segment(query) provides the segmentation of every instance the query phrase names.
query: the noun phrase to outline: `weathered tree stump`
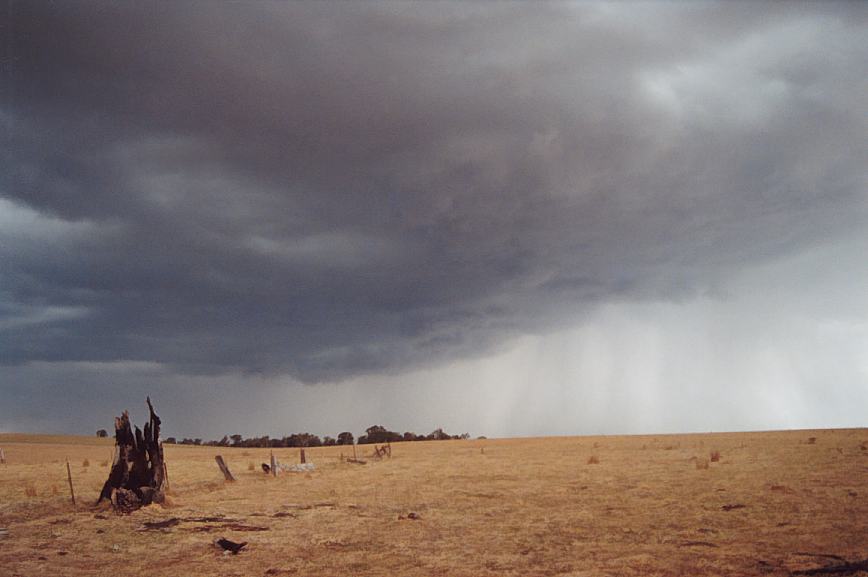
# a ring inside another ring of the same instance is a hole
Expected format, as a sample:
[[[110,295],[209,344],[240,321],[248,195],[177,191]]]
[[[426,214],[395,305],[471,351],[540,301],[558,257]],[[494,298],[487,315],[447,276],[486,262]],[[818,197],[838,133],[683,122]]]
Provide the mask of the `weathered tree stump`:
[[[149,422],[144,425],[144,435],[138,427],[132,428],[127,411],[115,419],[115,452],[109,476],[102,489],[97,504],[107,498],[119,512],[128,512],[151,503],[160,503],[164,501],[167,482],[162,443],[159,438],[161,421],[156,414],[148,396],[147,401],[150,413]]]

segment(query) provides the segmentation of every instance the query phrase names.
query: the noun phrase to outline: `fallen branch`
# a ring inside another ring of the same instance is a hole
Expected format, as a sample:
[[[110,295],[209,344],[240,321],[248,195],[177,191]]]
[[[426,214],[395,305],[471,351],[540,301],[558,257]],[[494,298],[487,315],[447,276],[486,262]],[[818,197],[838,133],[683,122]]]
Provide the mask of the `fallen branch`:
[[[238,543],[222,538],[214,542],[216,545],[233,554],[236,554],[244,548],[247,544],[247,542]]]
[[[698,546],[714,548],[719,547],[716,544],[704,541],[687,541],[679,545],[683,547]]]
[[[796,552],[792,555],[815,557],[831,559],[837,561],[846,563],[846,559],[840,556],[831,554],[816,553],[806,552]]]
[[[799,570],[791,572],[792,575],[849,575],[858,573],[868,571],[868,559],[852,562],[846,562],[841,564],[812,569],[803,570]]]
[[[170,518],[163,521],[151,522],[144,522],[142,526],[139,530],[159,530],[169,528],[178,525],[182,520],[178,518]]]

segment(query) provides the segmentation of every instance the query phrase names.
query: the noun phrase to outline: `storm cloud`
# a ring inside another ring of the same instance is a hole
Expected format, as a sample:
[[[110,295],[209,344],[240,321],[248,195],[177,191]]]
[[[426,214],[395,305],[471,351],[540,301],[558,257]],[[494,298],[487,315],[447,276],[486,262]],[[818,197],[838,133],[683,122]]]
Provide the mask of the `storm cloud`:
[[[300,384],[353,382],[370,391],[368,380],[442,369],[502,354],[523,339],[545,339],[589,326],[608,307],[683,307],[736,301],[732,278],[823,247],[847,245],[848,266],[858,267],[868,228],[868,76],[868,10],[863,4],[621,3],[71,3],[25,2],[6,5],[1,122],[5,136],[0,204],[0,375],[16,412],[39,405],[34,392],[45,375],[61,390],[59,371],[71,378],[68,390],[80,392],[109,373],[114,387],[147,388],[121,367],[134,367],[168,390],[230,381],[258,394]],[[864,276],[838,278],[851,296],[866,288]],[[806,270],[789,269],[777,282],[799,282]],[[759,293],[776,285],[773,279],[750,286]]]

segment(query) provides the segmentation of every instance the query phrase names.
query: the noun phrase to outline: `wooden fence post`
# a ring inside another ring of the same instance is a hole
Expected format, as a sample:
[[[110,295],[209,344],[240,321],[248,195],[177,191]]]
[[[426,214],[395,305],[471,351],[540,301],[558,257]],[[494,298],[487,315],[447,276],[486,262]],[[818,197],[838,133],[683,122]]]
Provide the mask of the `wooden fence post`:
[[[6,459],[4,450],[1,447],[0,449],[0,464],[6,464]]]
[[[223,474],[226,481],[235,481],[234,477],[231,473],[228,467],[225,463],[221,455],[216,455],[215,459],[220,469]]]
[[[300,450],[300,462],[301,464],[305,464],[306,462],[305,450],[306,449],[302,448]]]
[[[272,475],[277,478],[277,462],[272,451],[270,455],[270,462]]]
[[[70,463],[67,458],[66,464],[68,475],[68,481],[70,489],[72,503],[75,507],[76,504],[71,473]]]

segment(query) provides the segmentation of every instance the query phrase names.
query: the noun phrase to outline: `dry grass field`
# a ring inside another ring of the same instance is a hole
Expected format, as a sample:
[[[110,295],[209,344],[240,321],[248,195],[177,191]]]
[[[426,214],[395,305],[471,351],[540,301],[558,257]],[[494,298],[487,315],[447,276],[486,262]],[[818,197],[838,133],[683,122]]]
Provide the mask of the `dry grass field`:
[[[547,438],[404,443],[393,445],[393,458],[356,465],[339,461],[347,447],[307,449],[316,471],[270,478],[258,466],[268,459],[268,450],[166,446],[172,501],[123,516],[93,504],[108,473],[113,441],[94,438],[0,435],[8,462],[0,468],[0,573],[3,577],[78,576],[252,576],[275,575],[370,576],[603,575],[620,576],[860,574],[857,563],[868,558],[868,430],[851,430],[651,436]],[[221,536],[250,543],[239,555],[224,555],[212,542]],[[225,483],[213,458],[222,453],[238,481]],[[72,466],[78,507],[71,506],[66,477],[66,458]],[[284,463],[298,462],[298,449],[275,449]],[[166,529],[147,529],[145,523],[175,518],[180,521]]]

